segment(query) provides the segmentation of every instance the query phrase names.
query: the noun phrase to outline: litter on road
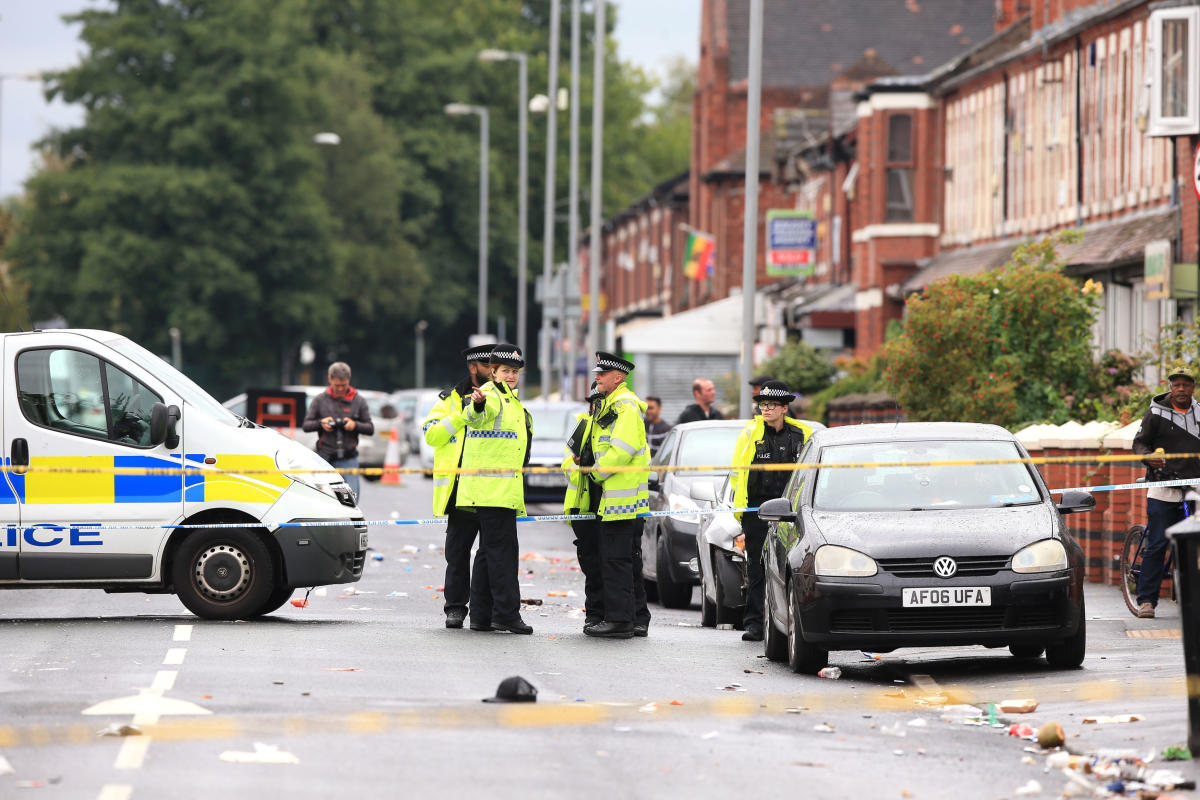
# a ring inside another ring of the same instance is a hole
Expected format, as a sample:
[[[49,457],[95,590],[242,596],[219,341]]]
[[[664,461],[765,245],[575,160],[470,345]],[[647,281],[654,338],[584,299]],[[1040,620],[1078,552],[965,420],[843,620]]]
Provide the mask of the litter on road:
[[[255,742],[253,751],[223,751],[218,758],[223,761],[235,763],[293,764],[300,764],[299,759],[292,753],[281,750],[278,746]]]

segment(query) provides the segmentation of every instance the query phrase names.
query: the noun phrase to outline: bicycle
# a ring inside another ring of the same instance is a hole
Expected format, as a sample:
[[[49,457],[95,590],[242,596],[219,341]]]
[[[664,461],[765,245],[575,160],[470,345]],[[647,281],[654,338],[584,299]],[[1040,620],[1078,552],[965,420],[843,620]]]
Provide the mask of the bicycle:
[[[1138,583],[1140,578],[1142,557],[1146,542],[1146,529],[1144,525],[1137,524],[1132,526],[1127,532],[1120,558],[1122,578],[1121,584],[1122,594],[1126,605],[1131,614],[1137,616],[1139,604],[1137,600]],[[1184,519],[1191,515],[1194,503],[1200,496],[1195,490],[1189,490],[1186,494],[1183,503]],[[1173,549],[1168,547],[1164,561],[1163,576],[1171,575],[1173,567]],[[1172,581],[1172,600],[1175,600],[1175,587]]]

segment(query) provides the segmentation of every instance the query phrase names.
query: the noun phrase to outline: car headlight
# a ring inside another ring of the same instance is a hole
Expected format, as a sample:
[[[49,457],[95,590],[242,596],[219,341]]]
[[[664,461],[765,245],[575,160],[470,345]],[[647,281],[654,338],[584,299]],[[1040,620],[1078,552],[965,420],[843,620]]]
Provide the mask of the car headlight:
[[[817,549],[815,556],[815,571],[818,576],[837,577],[868,577],[876,575],[878,570],[876,562],[868,556],[858,551],[849,548],[833,545],[823,545]]]
[[[696,511],[700,511],[700,507],[691,497],[687,495],[671,493],[668,497],[669,509],[679,515],[674,518],[687,522],[696,523],[700,521],[700,514],[682,514],[678,512]]]
[[[1012,565],[1012,571],[1019,573],[1034,573],[1064,570],[1068,568],[1067,554],[1061,542],[1055,539],[1046,539],[1023,548],[1014,555]]]
[[[336,499],[336,495],[332,489],[331,484],[342,480],[336,471],[323,459],[314,452],[298,445],[277,450],[275,460],[276,466],[284,476],[322,492]]]

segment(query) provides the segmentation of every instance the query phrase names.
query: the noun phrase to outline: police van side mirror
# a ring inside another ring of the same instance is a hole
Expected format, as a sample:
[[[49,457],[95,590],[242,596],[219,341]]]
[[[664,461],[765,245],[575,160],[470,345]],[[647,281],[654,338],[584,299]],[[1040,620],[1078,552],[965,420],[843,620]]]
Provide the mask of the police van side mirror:
[[[164,444],[169,449],[175,449],[179,444],[179,437],[176,432],[176,425],[180,417],[180,410],[175,404],[168,407],[161,403],[155,403],[151,409],[150,430],[150,444],[155,445]]]

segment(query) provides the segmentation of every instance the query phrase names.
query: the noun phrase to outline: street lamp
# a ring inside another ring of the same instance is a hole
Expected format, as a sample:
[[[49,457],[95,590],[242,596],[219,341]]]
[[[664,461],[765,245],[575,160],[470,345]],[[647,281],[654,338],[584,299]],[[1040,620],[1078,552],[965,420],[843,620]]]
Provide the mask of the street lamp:
[[[485,335],[487,331],[487,241],[488,219],[488,180],[489,116],[487,107],[458,103],[451,103],[444,106],[444,113],[453,116],[461,116],[475,114],[479,116],[481,129],[480,140],[480,215],[479,238],[479,278],[477,324],[477,334]]]
[[[0,73],[0,139],[2,139],[3,126],[2,107],[4,81],[9,80],[40,81],[42,78],[42,74],[37,72],[31,72],[27,73]],[[2,147],[0,147],[0,154],[2,154]],[[1,178],[3,173],[0,173]],[[1,187],[3,182],[0,182]]]
[[[519,148],[518,247],[517,347],[526,353],[527,303],[527,241],[528,219],[527,130],[528,100],[527,53],[493,49],[485,49],[478,54],[478,59],[483,62],[492,62],[516,60],[519,67],[519,97],[518,104]],[[521,380],[523,386],[524,375],[522,371]]]

